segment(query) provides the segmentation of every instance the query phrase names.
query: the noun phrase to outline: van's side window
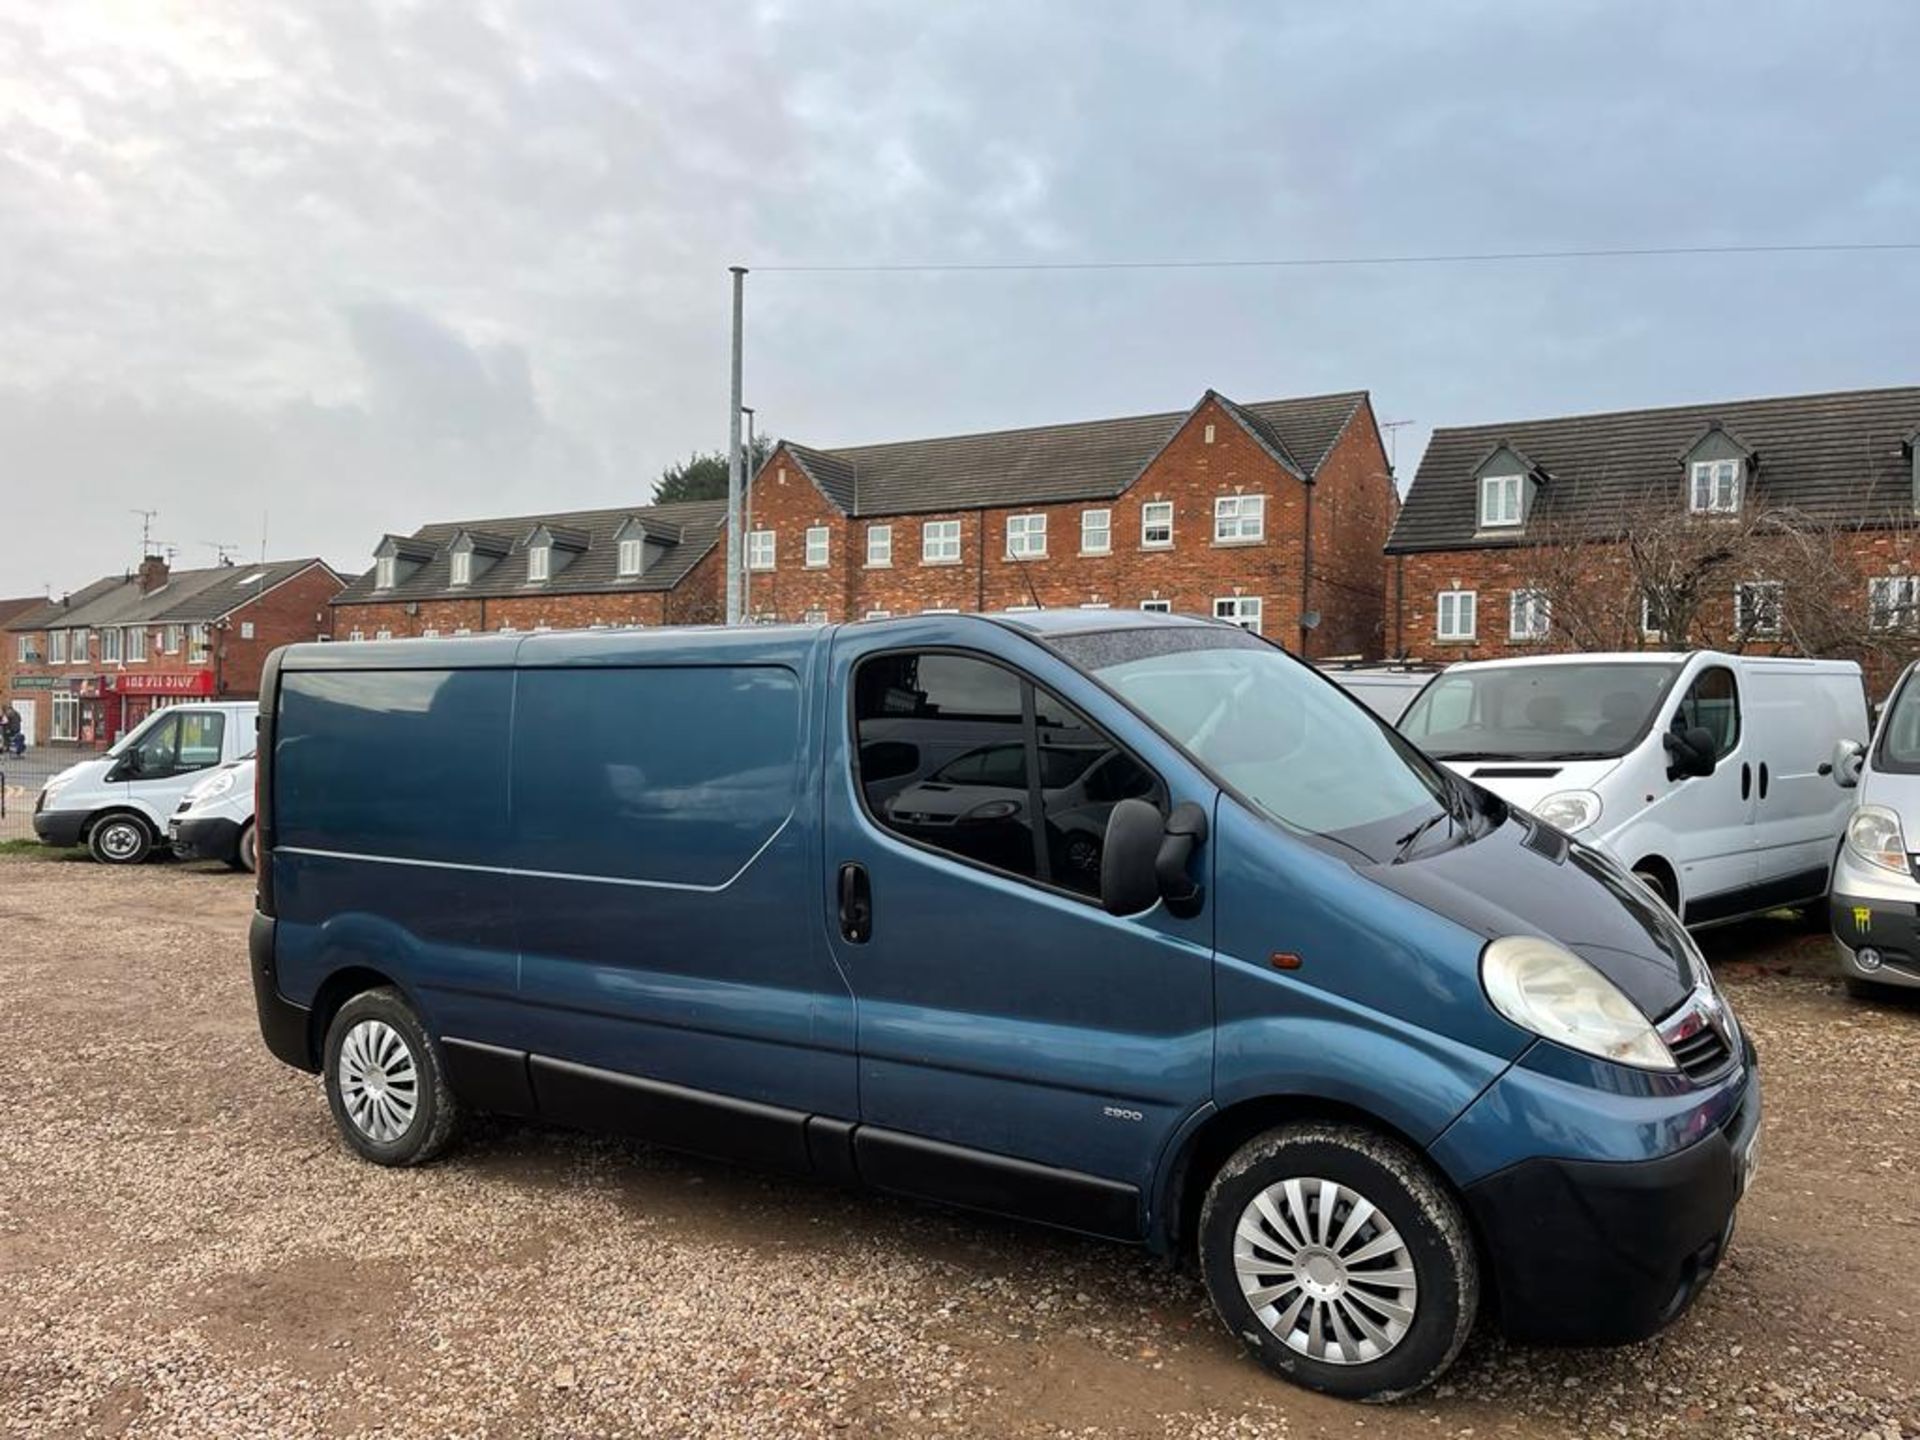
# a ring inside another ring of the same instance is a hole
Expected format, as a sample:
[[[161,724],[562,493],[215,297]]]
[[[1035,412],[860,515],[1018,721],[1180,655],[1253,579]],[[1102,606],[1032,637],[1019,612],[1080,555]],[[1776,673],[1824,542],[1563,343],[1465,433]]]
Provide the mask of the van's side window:
[[[1675,718],[1679,728],[1704,727],[1715,736],[1717,758],[1724,758],[1736,747],[1740,732],[1740,716],[1736,682],[1732,671],[1725,667],[1715,666],[1702,670],[1682,700]]]
[[[169,715],[151,727],[135,745],[134,775],[139,779],[156,779],[209,767],[219,762],[226,718],[218,712],[186,712]]]
[[[859,782],[874,820],[906,838],[989,867],[1093,897],[1098,895],[1101,850],[1107,819],[1117,801],[1136,796],[1164,804],[1159,780],[1070,706],[1009,670],[984,660],[942,653],[880,655],[863,663],[855,682]]]

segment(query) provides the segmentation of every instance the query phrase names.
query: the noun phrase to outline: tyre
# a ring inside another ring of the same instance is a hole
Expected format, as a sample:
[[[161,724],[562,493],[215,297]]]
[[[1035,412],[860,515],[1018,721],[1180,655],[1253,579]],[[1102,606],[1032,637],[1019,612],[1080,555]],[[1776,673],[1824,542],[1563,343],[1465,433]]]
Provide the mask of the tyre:
[[[155,835],[150,825],[138,814],[118,813],[104,817],[95,823],[88,833],[87,844],[93,859],[102,864],[129,865],[142,863],[149,858],[155,843]]]
[[[1637,868],[1632,872],[1633,877],[1649,889],[1671,910],[1678,914],[1677,898],[1664,875],[1659,870],[1650,868]]]
[[[1459,1206],[1412,1149],[1354,1125],[1312,1122],[1283,1126],[1251,1140],[1226,1161],[1210,1186],[1200,1220],[1200,1262],[1209,1293],[1224,1321],[1270,1370],[1302,1386],[1346,1399],[1382,1402],[1415,1392],[1438,1378],[1454,1360],[1472,1328],[1479,1301],[1479,1270],[1472,1239]]]
[[[1847,993],[1853,999],[1866,1002],[1883,1003],[1893,1001],[1904,992],[1911,994],[1907,987],[1896,986],[1851,975],[1844,975],[1842,980]]]
[[[397,989],[381,988],[358,993],[339,1008],[327,1031],[323,1061],[324,1084],[333,1119],[349,1145],[363,1157],[381,1165],[405,1167],[426,1163],[442,1152],[453,1138],[459,1119],[458,1106],[446,1083],[439,1055],[414,1011]]]
[[[230,863],[235,869],[251,873],[257,869],[257,857],[254,822],[249,821],[242,828],[237,839],[235,855]]]

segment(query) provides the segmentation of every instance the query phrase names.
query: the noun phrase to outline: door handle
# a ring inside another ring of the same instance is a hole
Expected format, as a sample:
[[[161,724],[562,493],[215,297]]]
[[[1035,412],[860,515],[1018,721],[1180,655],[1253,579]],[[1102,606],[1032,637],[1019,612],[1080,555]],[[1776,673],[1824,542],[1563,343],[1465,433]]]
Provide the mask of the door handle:
[[[1759,798],[1764,801],[1767,797],[1769,784],[1769,770],[1766,762],[1760,762],[1758,771],[1759,779]]]
[[[1743,762],[1741,768],[1741,796],[1743,801],[1749,799],[1752,791],[1752,769],[1749,763]]]
[[[867,870],[859,863],[847,862],[841,866],[838,878],[838,897],[839,921],[842,935],[849,943],[865,943],[872,933],[872,908],[870,884]]]

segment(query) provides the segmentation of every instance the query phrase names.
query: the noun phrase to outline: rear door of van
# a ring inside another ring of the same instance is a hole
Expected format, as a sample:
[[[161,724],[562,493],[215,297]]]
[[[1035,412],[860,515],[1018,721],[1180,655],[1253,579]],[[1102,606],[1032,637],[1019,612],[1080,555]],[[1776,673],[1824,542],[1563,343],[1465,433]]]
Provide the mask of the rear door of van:
[[[1755,768],[1754,845],[1757,889],[1762,902],[1783,903],[1822,894],[1853,797],[1820,771],[1831,762],[1834,744],[1841,739],[1865,740],[1864,696],[1856,679],[1815,662],[1772,661],[1742,665]]]
[[[1108,915],[1097,902],[1105,821],[1121,798],[1198,802],[1211,817],[1218,792],[1090,680],[1032,642],[983,622],[846,627],[834,639],[824,778],[826,922],[857,1003],[861,1125],[854,1138],[861,1176],[879,1187],[1028,1215],[1099,1234],[1137,1235],[1141,1193],[1177,1127],[1210,1099],[1213,1056],[1212,899],[1184,919],[1160,907],[1127,919]]]

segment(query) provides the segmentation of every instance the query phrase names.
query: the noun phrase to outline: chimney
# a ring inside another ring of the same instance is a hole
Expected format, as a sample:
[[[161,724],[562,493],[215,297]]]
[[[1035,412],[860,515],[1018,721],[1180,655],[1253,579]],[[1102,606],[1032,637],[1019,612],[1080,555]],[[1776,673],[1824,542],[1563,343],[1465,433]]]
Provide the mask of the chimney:
[[[168,582],[170,572],[166,559],[156,555],[148,555],[143,560],[138,572],[138,581],[143,594],[151,593],[162,587]]]

